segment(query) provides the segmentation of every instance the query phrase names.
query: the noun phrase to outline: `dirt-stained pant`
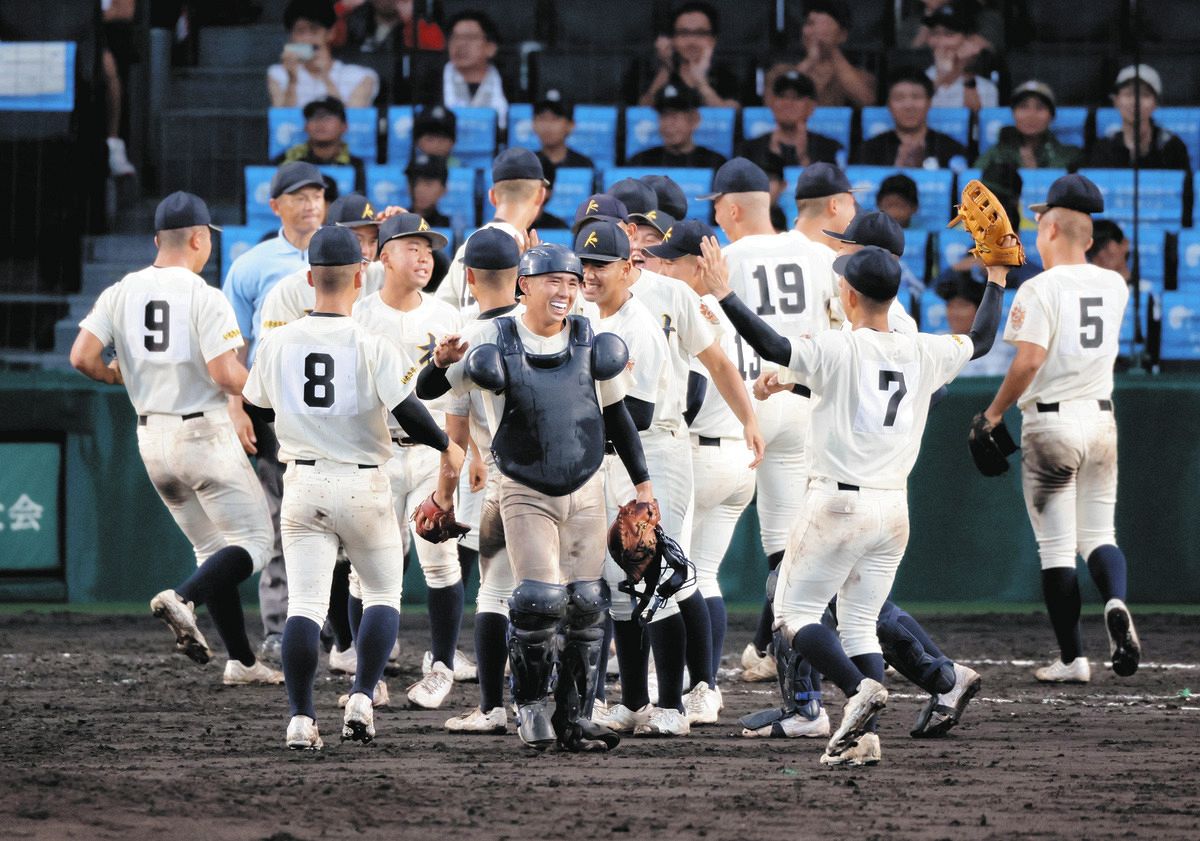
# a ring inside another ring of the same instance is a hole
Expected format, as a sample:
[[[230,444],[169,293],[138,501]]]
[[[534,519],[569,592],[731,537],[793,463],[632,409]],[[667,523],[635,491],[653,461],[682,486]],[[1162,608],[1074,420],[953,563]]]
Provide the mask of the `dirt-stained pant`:
[[[695,563],[698,590],[705,599],[721,597],[718,573],[739,518],[753,497],[755,486],[755,473],[749,466],[751,457],[741,438],[708,439],[702,446],[698,436],[692,436],[692,460],[695,490],[690,559]]]
[[[513,576],[516,581],[531,580],[554,584],[596,580],[601,577],[606,548],[606,531],[605,504],[602,472],[598,471],[578,490],[566,496],[549,496],[505,476],[499,479],[499,508],[507,541]]]
[[[477,541],[480,553],[480,583],[476,603],[476,613],[494,613],[508,617],[508,602],[515,584],[506,541],[503,519],[500,510],[500,486],[502,476],[489,455],[485,456],[488,467],[488,476],[485,489],[476,495],[482,498]]]

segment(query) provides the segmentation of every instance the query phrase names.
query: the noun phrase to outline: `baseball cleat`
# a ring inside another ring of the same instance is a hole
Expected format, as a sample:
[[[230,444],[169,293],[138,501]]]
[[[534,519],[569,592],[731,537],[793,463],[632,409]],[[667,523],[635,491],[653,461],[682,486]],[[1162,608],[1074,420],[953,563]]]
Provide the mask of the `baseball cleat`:
[[[722,700],[719,690],[711,688],[708,683],[701,681],[690,692],[683,696],[684,712],[690,725],[704,725],[717,723],[722,705]]]
[[[689,736],[690,728],[688,718],[682,712],[669,708],[656,708],[645,722],[636,726],[634,730],[634,736],[659,737]]]
[[[741,721],[743,728],[741,735],[748,738],[827,738],[832,730],[826,710],[822,707],[816,719],[810,719],[800,714],[781,715],[768,723],[751,727],[755,723],[752,716],[744,717]]]
[[[930,738],[942,736],[958,724],[967,705],[980,690],[982,683],[981,678],[975,671],[959,664],[954,664],[955,686],[948,692],[932,696],[919,714],[915,725],[910,734],[913,738]]]
[[[374,707],[385,707],[389,706],[390,701],[388,689],[386,682],[381,678],[374,688],[372,694],[372,703]],[[349,694],[341,694],[338,700],[338,707],[346,707],[350,697]]]
[[[487,712],[478,707],[471,711],[448,719],[444,724],[444,728],[447,732],[456,733],[490,735],[502,735],[506,732],[507,724],[507,714],[503,706],[498,706]]]
[[[211,651],[204,637],[198,628],[193,603],[185,602],[173,588],[159,592],[149,603],[153,615],[163,621],[175,634],[177,651],[184,654],[190,659],[200,664],[205,664],[211,659]]]
[[[635,711],[619,703],[607,708],[607,713],[603,720],[596,719],[596,709],[593,713],[593,719],[607,727],[615,732],[632,732],[637,727],[647,722],[656,708],[651,704],[647,704]]]
[[[1133,675],[1138,669],[1141,653],[1140,642],[1130,612],[1122,600],[1113,598],[1107,602],[1104,613],[1105,624],[1109,639],[1112,669],[1117,676],[1127,677]]]
[[[853,696],[849,697],[843,708],[843,714],[841,722],[829,741],[826,752],[829,756],[838,756],[856,744],[862,735],[867,732],[870,720],[875,714],[886,706],[888,691],[881,683],[869,678],[864,678]]]
[[[346,704],[342,734],[342,741],[357,741],[367,744],[375,738],[375,730],[373,722],[373,700],[364,693],[353,693]]]
[[[880,743],[877,733],[869,732],[862,735],[856,744],[838,755],[824,754],[820,759],[821,764],[828,767],[863,766],[877,765],[881,759],[881,750]]]
[[[477,666],[471,658],[461,650],[455,650],[455,664],[453,670],[453,674],[455,682],[478,682]],[[422,674],[427,675],[431,671],[433,661],[431,651],[425,651],[422,662]]]
[[[286,743],[288,748],[294,750],[310,750],[317,751],[322,749],[324,745],[315,722],[312,718],[300,714],[292,717],[288,725],[286,735]]]
[[[454,674],[442,661],[437,661],[432,664],[430,672],[424,675],[420,680],[408,687],[407,698],[415,706],[426,709],[436,709],[440,707],[453,687],[454,679]]]
[[[1072,683],[1085,684],[1090,681],[1090,665],[1086,657],[1076,657],[1069,665],[1060,660],[1056,660],[1048,665],[1035,670],[1035,677],[1039,682],[1052,683]]]
[[[282,672],[271,668],[259,660],[250,666],[246,666],[237,660],[229,660],[225,666],[222,681],[225,686],[236,686],[262,684],[267,685],[276,685],[284,683],[284,676]]]
[[[517,712],[517,733],[523,744],[538,751],[545,750],[556,742],[557,738],[551,719],[548,700],[544,699],[540,701],[519,705]]]
[[[746,682],[763,682],[777,680],[777,666],[774,656],[768,652],[761,655],[752,643],[746,646],[742,654],[741,659],[743,670],[741,679]]]
[[[354,646],[345,651],[341,651],[336,644],[330,650],[328,657],[330,673],[338,674],[355,675],[357,666],[357,657]]]

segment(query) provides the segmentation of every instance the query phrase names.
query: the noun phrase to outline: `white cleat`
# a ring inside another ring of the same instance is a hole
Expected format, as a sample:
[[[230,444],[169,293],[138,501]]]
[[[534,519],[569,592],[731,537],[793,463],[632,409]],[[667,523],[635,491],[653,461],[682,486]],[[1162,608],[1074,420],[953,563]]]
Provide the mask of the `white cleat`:
[[[374,707],[385,707],[389,706],[390,701],[388,689],[386,682],[382,679],[374,687],[372,694],[372,703]],[[338,707],[346,707],[350,697],[350,694],[343,694],[339,696],[338,703]]]
[[[454,674],[442,661],[437,661],[432,664],[430,672],[426,674],[417,682],[408,687],[407,694],[408,701],[418,707],[425,709],[438,709],[452,689],[454,681]]]
[[[109,165],[110,175],[114,177],[124,177],[136,174],[136,169],[128,159],[126,146],[123,139],[118,137],[111,137],[106,140],[109,153]]]
[[[345,651],[341,651],[335,644],[331,649],[328,656],[330,673],[339,674],[343,674],[352,676],[356,673],[357,663],[357,657],[355,648],[353,647]]]
[[[392,648],[389,654],[389,663],[397,663],[399,660],[401,651],[398,639],[393,644]]]
[[[1136,673],[1140,662],[1141,652],[1140,641],[1135,628],[1132,617],[1126,605],[1122,600],[1114,598],[1107,602],[1104,612],[1105,624],[1110,643],[1110,653],[1113,672],[1119,676],[1127,677]]]
[[[760,682],[773,681],[777,679],[777,668],[775,659],[771,653],[760,654],[751,642],[743,651],[741,658],[743,670],[741,679],[746,682]]]
[[[288,725],[286,735],[286,743],[288,748],[294,750],[308,750],[317,751],[322,749],[324,745],[315,722],[312,718],[300,714],[292,717]]]
[[[341,737],[343,741],[357,741],[367,744],[375,738],[375,730],[373,722],[373,700],[364,693],[355,693],[350,696],[345,708],[344,723]]]
[[[827,755],[837,756],[851,748],[867,731],[868,724],[873,715],[886,706],[888,691],[881,683],[869,678],[864,678],[855,693],[848,698],[843,708],[843,716],[838,728],[831,737],[826,750]]]
[[[1085,684],[1090,682],[1090,665],[1086,657],[1078,657],[1068,664],[1064,663],[1059,659],[1046,666],[1036,669],[1034,675],[1039,682],[1052,683],[1070,683]]]
[[[632,732],[639,726],[648,722],[650,717],[656,709],[652,704],[648,704],[635,711],[622,704],[618,703],[607,708],[607,714],[604,720],[596,720],[594,708],[593,720],[615,732]]]
[[[832,730],[827,711],[822,707],[817,719],[809,719],[802,715],[790,715],[756,729],[743,728],[741,735],[748,738],[827,738]]]
[[[454,680],[458,682],[478,682],[477,666],[473,660],[461,650],[455,650],[455,665],[453,670]],[[428,675],[432,668],[433,659],[430,651],[426,651],[423,656],[422,665],[422,675]]]
[[[283,673],[268,666],[261,661],[257,661],[252,665],[247,667],[237,660],[229,660],[225,667],[222,681],[225,686],[236,686],[260,684],[265,685],[276,685],[284,683],[284,677]]]
[[[159,592],[149,603],[153,615],[163,621],[174,633],[176,640],[176,651],[201,664],[205,664],[211,659],[211,650],[198,628],[193,603],[185,602],[175,590],[170,589]]]
[[[507,725],[507,714],[504,706],[498,706],[487,712],[483,711],[478,707],[471,711],[448,719],[444,724],[444,728],[447,732],[454,733],[489,735],[502,735],[506,733]]]
[[[634,736],[661,737],[672,737],[689,735],[690,729],[688,718],[683,713],[671,708],[656,708],[650,715],[646,722],[635,727]]]
[[[692,691],[683,696],[684,712],[690,725],[708,725],[717,723],[722,705],[722,700],[719,690],[711,688],[708,683],[702,681],[695,686]]]
[[[862,735],[854,746],[837,755],[826,753],[820,758],[820,764],[829,767],[864,766],[878,765],[881,760],[881,750],[879,738],[876,733],[869,732]]]

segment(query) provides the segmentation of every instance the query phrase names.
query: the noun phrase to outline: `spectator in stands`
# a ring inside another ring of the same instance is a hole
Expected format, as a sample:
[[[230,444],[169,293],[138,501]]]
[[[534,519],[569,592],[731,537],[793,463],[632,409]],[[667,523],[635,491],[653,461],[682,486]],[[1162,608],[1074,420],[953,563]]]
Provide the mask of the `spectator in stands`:
[[[124,80],[128,78],[128,66],[137,60],[137,46],[132,23],[135,12],[135,0],[101,0],[105,45],[102,54],[102,64],[105,86],[109,174],[114,177],[130,176],[136,174],[136,170],[128,158],[125,142],[122,136]]]
[[[1121,275],[1126,281],[1130,280],[1132,274],[1129,262],[1130,243],[1117,223],[1107,219],[1095,219],[1093,223],[1092,246],[1086,251],[1086,258],[1089,263],[1114,271]]]
[[[740,107],[738,76],[726,65],[713,60],[719,28],[719,17],[715,8],[706,2],[685,2],[674,9],[671,35],[660,35],[655,42],[657,68],[650,84],[638,100],[640,105],[656,104],[660,91],[667,86],[692,88],[698,94],[701,104],[708,106]]]
[[[785,166],[804,166],[816,161],[836,163],[837,154],[842,147],[838,141],[808,130],[807,123],[817,105],[816,91],[812,80],[798,70],[793,69],[775,76],[767,102],[776,123],[771,132],[743,142],[738,148],[738,155],[755,161],[769,153],[779,157]]]
[[[873,165],[905,167],[949,167],[954,160],[957,166],[965,166],[966,149],[954,139],[929,127],[927,120],[934,89],[933,81],[922,72],[914,70],[900,70],[890,79],[887,95],[887,106],[896,128],[862,142],[854,163]]]
[[[548,212],[547,207],[551,200],[556,178],[557,168],[554,163],[539,157],[542,164],[545,183],[545,198],[540,213],[531,226],[533,230],[566,229],[570,227],[564,220],[553,214]]]
[[[458,166],[458,161],[453,155],[453,150],[456,139],[456,116],[451,110],[439,104],[421,109],[415,117],[412,132],[414,154],[421,153],[434,157],[445,159],[448,167]]]
[[[896,46],[918,49],[929,46],[930,29],[924,21],[955,0],[921,0],[910,7],[897,22]],[[957,0],[961,3],[966,1],[976,13],[976,31],[968,36],[968,40],[973,42],[979,53],[988,52],[995,54],[1004,47],[1004,19],[999,11],[972,0]]]
[[[1011,97],[1014,125],[1001,128],[997,143],[979,158],[975,166],[982,169],[994,163],[1004,163],[1023,168],[1062,168],[1074,171],[1082,162],[1083,151],[1079,148],[1060,142],[1050,130],[1056,109],[1056,100],[1051,87],[1039,81],[1029,80],[1015,88]]]
[[[574,104],[569,101],[556,89],[550,89],[534,104],[533,129],[543,147],[537,154],[544,166],[548,163],[556,167],[577,167],[595,169],[594,162],[588,157],[568,147],[565,143],[575,129],[574,116]]]
[[[355,191],[365,192],[365,168],[363,160],[351,154],[344,137],[348,129],[345,107],[334,96],[308,103],[303,110],[306,140],[291,147],[271,161],[276,165],[289,161],[303,161],[319,165],[351,165],[355,172]]]
[[[336,17],[330,4],[321,0],[291,0],[284,13],[284,25],[290,40],[284,47],[279,64],[270,65],[266,75],[272,106],[304,106],[313,101],[330,97],[338,98],[348,107],[364,107],[373,104],[379,89],[379,78],[373,69],[335,60],[331,54],[329,40]]]
[[[994,107],[998,105],[998,91],[993,81],[976,73],[977,61],[980,55],[979,43],[969,37],[976,32],[975,14],[965,2],[942,5],[925,19],[928,30],[928,44],[933,53],[934,64],[925,72],[934,81],[935,91],[932,101],[933,107],[966,107],[976,112],[982,107]]]
[[[636,154],[629,162],[630,166],[653,167],[696,167],[716,169],[725,162],[725,158],[713,150],[694,144],[694,133],[700,122],[700,96],[693,88],[668,85],[658,91],[654,105],[659,117],[659,132],[663,142],[661,146],[650,148]]]
[[[881,183],[876,194],[876,207],[895,221],[904,229],[909,228],[913,218],[919,210],[919,194],[916,182],[902,172],[886,177]]]
[[[1122,123],[1120,131],[1108,137],[1098,139],[1092,148],[1089,164],[1095,167],[1128,168],[1133,167],[1135,140],[1140,152],[1137,165],[1146,169],[1180,169],[1188,172],[1190,165],[1187,148],[1180,138],[1155,124],[1152,118],[1161,97],[1162,87],[1160,76],[1153,67],[1144,64],[1136,66],[1128,66],[1121,70],[1116,79],[1112,100],[1121,117]]]
[[[444,157],[433,156],[418,151],[405,170],[409,185],[411,212],[418,214],[431,226],[437,228],[452,228],[452,220],[439,210],[438,203],[447,191],[448,173],[447,161]]]
[[[970,330],[976,313],[982,300],[985,284],[967,275],[956,275],[943,282],[939,281],[935,292],[945,300],[947,331],[957,335]],[[1015,347],[1007,342],[995,342],[989,353],[968,363],[959,376],[1005,376],[1015,354]]]
[[[343,0],[334,6],[340,17],[338,29],[332,42],[335,47],[344,45],[350,49],[368,53],[410,50],[440,51],[445,49],[445,36],[436,22],[422,18],[414,20],[414,0]]]
[[[447,107],[489,107],[497,112],[500,127],[504,129],[508,107],[500,74],[493,62],[499,46],[499,35],[495,23],[486,13],[471,10],[459,13],[452,18],[448,27],[449,62],[444,66],[442,103]]]
[[[806,57],[795,68],[813,80],[816,92],[815,98],[818,105],[859,107],[875,104],[876,79],[872,74],[854,65],[844,54],[842,48],[848,37],[852,19],[849,5],[843,0],[810,0],[805,5],[806,11],[802,31],[802,41]]]

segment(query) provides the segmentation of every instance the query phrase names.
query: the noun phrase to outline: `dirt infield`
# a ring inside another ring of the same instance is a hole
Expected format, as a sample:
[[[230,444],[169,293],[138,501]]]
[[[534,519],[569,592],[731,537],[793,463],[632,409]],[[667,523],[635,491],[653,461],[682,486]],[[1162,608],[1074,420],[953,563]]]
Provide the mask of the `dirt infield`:
[[[722,675],[726,708],[722,724],[670,742],[627,738],[612,755],[527,755],[514,736],[447,738],[440,723],[477,700],[476,684],[456,685],[444,711],[420,712],[396,708],[377,714],[378,739],[370,745],[340,744],[336,697],[347,681],[321,674],[317,706],[328,747],[321,754],[296,754],[282,748],[287,709],[283,688],[222,688],[219,661],[202,668],[171,654],[168,633],[150,617],[27,614],[0,616],[0,837],[16,839],[313,839],[349,836],[428,839],[643,838],[791,839],[827,834],[850,839],[1180,838],[1200,836],[1200,700],[1180,696],[1185,687],[1200,695],[1200,624],[1195,616],[1140,616],[1140,627],[1149,665],[1123,681],[1095,665],[1104,644],[1099,617],[1088,617],[1084,631],[1093,656],[1093,682],[1087,686],[1045,688],[1032,681],[1029,663],[1044,658],[1052,638],[1043,618],[1030,615],[932,618],[926,625],[947,650],[983,673],[984,688],[951,738],[915,741],[906,735],[923,697],[898,677],[880,727],[885,761],[874,769],[822,770],[819,741],[754,741],[736,738],[736,716],[775,703],[774,688]],[[404,662],[412,670],[390,680],[395,700],[414,675],[425,634],[421,615],[404,618]],[[749,618],[740,618],[729,633],[726,663],[749,636]],[[839,718],[841,698],[832,690],[833,721]]]

